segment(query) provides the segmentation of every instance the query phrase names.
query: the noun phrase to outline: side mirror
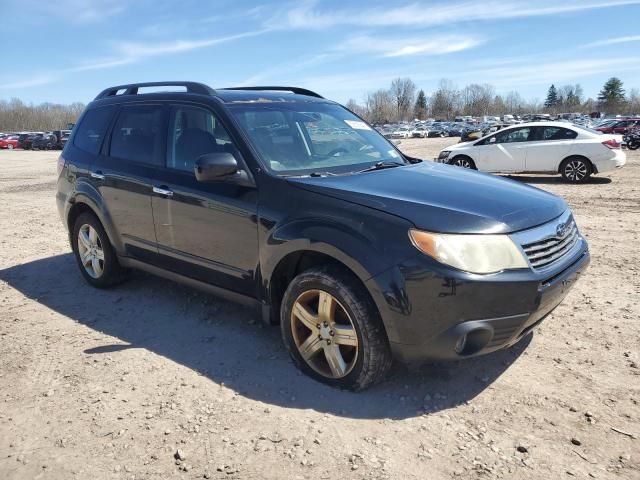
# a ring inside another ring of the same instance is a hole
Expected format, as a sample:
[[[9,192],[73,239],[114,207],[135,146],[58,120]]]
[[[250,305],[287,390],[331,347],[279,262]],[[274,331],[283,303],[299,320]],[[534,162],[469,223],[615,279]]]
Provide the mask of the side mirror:
[[[494,143],[496,142],[496,138],[494,137],[493,137],[489,139],[489,143]]]
[[[238,162],[232,153],[226,152],[219,152],[217,153],[211,153],[200,156],[195,163],[194,168],[196,179],[201,182],[223,181],[238,173]]]

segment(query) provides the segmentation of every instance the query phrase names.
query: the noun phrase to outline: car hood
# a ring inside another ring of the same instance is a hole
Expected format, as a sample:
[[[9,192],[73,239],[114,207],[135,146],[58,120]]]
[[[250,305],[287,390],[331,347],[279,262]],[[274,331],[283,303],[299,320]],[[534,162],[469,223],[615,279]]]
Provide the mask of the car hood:
[[[554,219],[563,213],[568,205],[559,197],[520,182],[457,167],[428,162],[418,164],[344,176],[310,177],[288,177],[288,181],[297,187],[382,211],[404,218],[420,229],[444,233],[509,233],[533,227]]]

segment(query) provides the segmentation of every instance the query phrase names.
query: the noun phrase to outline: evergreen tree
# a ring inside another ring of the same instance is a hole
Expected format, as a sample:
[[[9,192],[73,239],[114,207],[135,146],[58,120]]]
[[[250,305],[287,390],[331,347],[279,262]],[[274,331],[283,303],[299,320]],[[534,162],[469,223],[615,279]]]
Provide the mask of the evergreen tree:
[[[598,100],[602,108],[608,113],[618,113],[625,102],[625,92],[622,81],[616,77],[611,77],[604,85],[598,96]]]
[[[420,119],[424,119],[426,116],[427,105],[427,101],[426,96],[422,88],[418,93],[416,101],[414,108],[414,114],[416,118]]]
[[[555,107],[558,103],[558,93],[553,83],[549,88],[546,100],[544,104],[545,108],[551,108]]]

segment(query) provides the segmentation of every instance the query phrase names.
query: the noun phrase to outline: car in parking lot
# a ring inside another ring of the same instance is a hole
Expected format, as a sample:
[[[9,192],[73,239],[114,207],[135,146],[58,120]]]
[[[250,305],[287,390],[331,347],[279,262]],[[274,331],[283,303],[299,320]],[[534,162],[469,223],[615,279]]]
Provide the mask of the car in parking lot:
[[[17,135],[9,135],[5,137],[0,139],[0,149],[7,149],[12,150],[18,148],[19,148],[19,136]]]
[[[627,133],[631,129],[640,127],[640,118],[630,118],[626,119],[618,120],[603,124],[594,128],[601,133],[612,134],[618,134],[622,135]]]
[[[292,87],[245,87],[215,90],[194,82],[156,82],[108,87],[87,106],[59,158],[56,200],[80,273],[91,286],[105,288],[125,280],[128,268],[142,269],[255,307],[266,323],[280,324],[281,336],[295,364],[308,375],[333,386],[359,390],[383,379],[394,358],[406,362],[468,358],[511,346],[528,334],[559,304],[589,263],[589,250],[566,203],[554,195],[517,182],[408,157],[355,114],[309,90]],[[318,128],[345,129],[350,133],[336,138],[316,133]],[[145,88],[182,87],[184,91],[143,93]]]
[[[455,144],[441,151],[436,161],[466,168],[490,172],[533,173],[544,173],[561,174],[566,181],[574,183],[585,183],[592,174],[603,173],[620,168],[626,164],[626,157],[617,136],[605,135],[593,130],[563,122],[555,122],[545,121],[511,126],[472,142]]]
[[[394,129],[391,133],[390,138],[399,139],[397,138],[404,139],[409,138],[412,136],[412,132],[409,126],[398,126],[398,127]]]

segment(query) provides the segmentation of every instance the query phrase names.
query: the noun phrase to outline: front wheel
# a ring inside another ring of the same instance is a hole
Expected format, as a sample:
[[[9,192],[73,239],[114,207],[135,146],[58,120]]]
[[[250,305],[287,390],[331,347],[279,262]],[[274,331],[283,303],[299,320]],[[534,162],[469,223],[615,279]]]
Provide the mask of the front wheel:
[[[281,331],[284,343],[297,367],[309,376],[332,386],[354,390],[361,390],[383,379],[391,366],[392,358],[385,331],[377,309],[364,288],[355,278],[338,268],[324,267],[307,270],[294,278],[285,292],[281,309]]]
[[[640,141],[632,141],[627,143],[627,148],[630,150],[635,150],[639,148],[640,146]]]
[[[592,166],[589,160],[583,157],[578,157],[576,156],[565,159],[561,165],[560,170],[562,176],[564,180],[570,183],[583,183],[587,181],[593,172]]]
[[[468,169],[477,169],[475,164],[473,160],[469,157],[461,155],[454,157],[448,164]]]

